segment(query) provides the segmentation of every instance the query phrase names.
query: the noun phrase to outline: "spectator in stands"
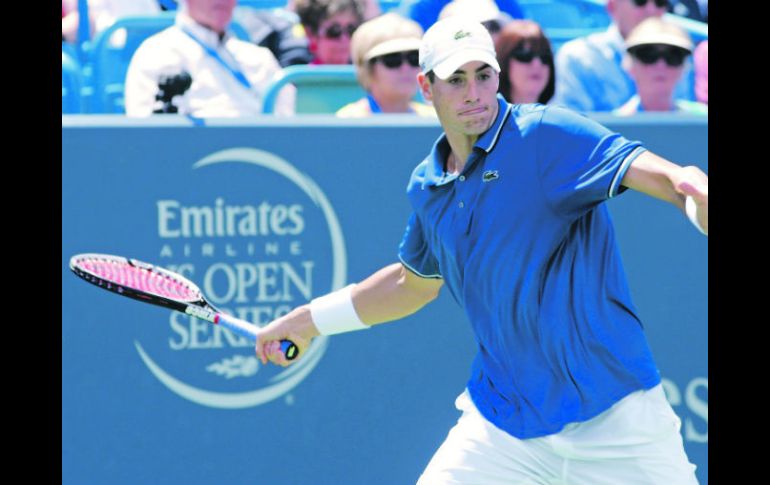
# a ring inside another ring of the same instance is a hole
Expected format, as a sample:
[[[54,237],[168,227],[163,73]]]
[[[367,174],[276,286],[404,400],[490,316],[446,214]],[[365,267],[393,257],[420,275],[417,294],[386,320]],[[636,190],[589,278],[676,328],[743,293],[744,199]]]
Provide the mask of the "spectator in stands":
[[[499,91],[508,102],[517,104],[528,103],[548,103],[553,96],[555,88],[555,70],[552,50],[549,39],[545,35],[539,24],[530,20],[513,20],[503,28],[495,43],[497,58],[501,68],[499,76]]]
[[[697,101],[708,104],[708,40],[702,41],[704,42],[699,43],[695,50],[694,55],[695,85],[695,93]]]
[[[145,40],[134,55],[129,66],[125,86],[126,113],[130,116],[148,116],[154,113],[178,113],[201,118],[214,117],[254,116],[262,113],[262,100],[272,78],[281,67],[268,49],[235,38],[228,30],[236,0],[187,0],[178,8],[175,25]],[[294,111],[294,88],[288,85],[278,96],[275,113],[290,116]]]
[[[234,20],[248,32],[251,41],[256,44],[270,49],[282,67],[301,64],[309,64],[314,60],[309,48],[309,40],[306,35],[294,6],[294,0],[289,0],[283,8],[259,8],[247,5],[235,7]],[[381,8],[378,0],[363,0],[364,8],[364,19],[373,18],[381,14]]]
[[[492,37],[495,42],[502,27],[512,20],[508,14],[501,12],[493,0],[453,0],[442,8],[439,14],[439,19],[443,19],[451,16],[457,16],[475,19],[485,27]]]
[[[438,20],[441,11],[452,0],[402,0],[396,11],[398,13],[419,23],[425,31]],[[526,17],[517,0],[494,0],[494,2],[501,12],[513,19],[521,19]],[[481,3],[481,0],[476,0],[472,3]]]
[[[313,58],[310,64],[350,64],[350,40],[354,32],[364,20],[364,5],[362,0],[294,0],[294,7],[309,41],[309,48]]]
[[[362,0],[364,7],[364,14],[363,16],[364,20],[369,20],[382,14],[382,12],[379,0]],[[295,0],[288,0],[286,8],[291,11],[295,11]]]
[[[351,41],[351,56],[355,65],[359,83],[367,92],[367,96],[340,109],[336,115],[342,117],[364,117],[379,113],[411,113],[423,116],[436,116],[433,107],[413,100],[418,90],[417,75],[419,71],[418,52],[423,32],[419,24],[394,13],[388,13],[363,23],[356,31]]]
[[[382,14],[382,12],[379,0],[363,0],[364,8],[364,14],[363,16],[364,20],[369,20],[374,18]]]
[[[553,103],[562,105],[575,110],[586,112],[595,111],[608,112],[620,107],[632,97],[636,92],[633,80],[627,70],[623,68],[622,63],[626,50],[625,41],[632,29],[645,19],[651,17],[660,17],[666,13],[669,0],[607,0],[607,9],[613,21],[606,31],[593,34],[567,42],[556,53],[556,89]],[[677,99],[694,100],[692,66],[686,65],[681,79],[676,88]]]
[[[249,6],[235,7],[234,14],[234,20],[246,30],[249,35],[251,41],[257,45],[268,48],[277,59],[281,67],[300,64],[309,64],[313,58],[309,49],[309,42],[302,28],[296,13],[286,8],[263,9]]]
[[[635,82],[638,94],[634,96],[614,113],[620,115],[632,115],[639,112],[686,112],[696,114],[707,114],[707,105],[694,101],[675,99],[673,88],[682,75],[685,61],[692,53],[693,45],[691,38],[683,29],[660,18],[652,17],[641,22],[627,37],[627,55],[624,61]]]

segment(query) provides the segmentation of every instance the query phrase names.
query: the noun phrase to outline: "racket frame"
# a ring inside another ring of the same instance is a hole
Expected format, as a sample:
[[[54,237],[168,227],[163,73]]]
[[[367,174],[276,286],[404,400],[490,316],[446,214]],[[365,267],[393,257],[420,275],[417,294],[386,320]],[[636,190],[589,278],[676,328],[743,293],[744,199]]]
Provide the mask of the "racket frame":
[[[209,302],[205,298],[200,289],[190,280],[179,274],[161,267],[135,259],[112,255],[96,253],[85,253],[72,256],[69,263],[70,270],[84,280],[103,289],[143,302],[163,307],[199,318],[214,324],[219,324],[241,335],[257,340],[256,326],[252,324],[221,312]],[[89,260],[101,260],[123,265],[127,265],[150,272],[172,280],[187,287],[198,298],[190,300],[169,298],[158,294],[137,289],[130,286],[113,281],[97,274],[81,266],[79,262]],[[295,344],[288,340],[282,340],[281,347],[287,360],[293,360],[298,355],[298,349]]]

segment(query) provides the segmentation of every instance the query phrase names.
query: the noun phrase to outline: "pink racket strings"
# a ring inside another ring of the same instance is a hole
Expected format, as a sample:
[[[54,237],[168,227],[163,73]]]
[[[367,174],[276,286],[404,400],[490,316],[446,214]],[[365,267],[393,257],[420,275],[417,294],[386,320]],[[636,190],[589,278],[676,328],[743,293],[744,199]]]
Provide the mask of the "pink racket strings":
[[[85,258],[77,261],[77,265],[83,270],[101,279],[114,284],[162,297],[182,301],[198,301],[201,297],[198,288],[191,288],[188,283],[163,273],[156,269],[149,269],[132,265],[127,260],[120,260],[96,258]]]

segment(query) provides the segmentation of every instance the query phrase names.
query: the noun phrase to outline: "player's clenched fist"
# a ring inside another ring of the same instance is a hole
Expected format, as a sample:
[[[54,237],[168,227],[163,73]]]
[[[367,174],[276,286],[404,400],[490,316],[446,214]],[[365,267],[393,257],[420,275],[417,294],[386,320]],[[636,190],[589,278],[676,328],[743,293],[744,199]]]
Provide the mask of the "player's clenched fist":
[[[312,321],[308,304],[296,308],[289,313],[273,321],[258,332],[255,350],[257,356],[264,365],[268,362],[285,367],[301,358],[311,343],[313,337],[320,335]],[[282,340],[288,340],[294,343],[298,350],[296,358],[288,360],[281,347]]]

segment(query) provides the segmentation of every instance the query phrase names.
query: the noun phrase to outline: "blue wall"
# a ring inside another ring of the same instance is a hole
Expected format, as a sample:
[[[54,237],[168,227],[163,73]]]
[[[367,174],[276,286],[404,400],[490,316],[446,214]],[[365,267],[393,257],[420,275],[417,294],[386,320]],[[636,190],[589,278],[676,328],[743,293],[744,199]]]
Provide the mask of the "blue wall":
[[[397,247],[410,210],[404,192],[411,169],[422,159],[440,130],[436,122],[397,117],[351,122],[311,116],[291,120],[211,121],[203,128],[176,116],[142,121],[117,117],[64,116],[62,138],[62,469],[63,484],[386,484],[413,483],[458,416],[452,401],[463,389],[474,350],[473,339],[462,311],[444,291],[438,301],[412,317],[367,331],[319,339],[302,364],[286,370],[258,365],[250,344],[196,320],[98,290],[70,274],[67,260],[77,252],[106,252],[132,257],[184,271],[220,306],[259,324],[334,288],[358,280],[396,259]],[[682,420],[686,446],[702,484],[707,482],[707,241],[672,207],[630,191],[609,202],[634,297],[666,384],[667,395]],[[632,120],[603,117],[598,120],[680,164],[693,163],[707,170],[707,121],[688,117],[662,118],[653,115]]]

